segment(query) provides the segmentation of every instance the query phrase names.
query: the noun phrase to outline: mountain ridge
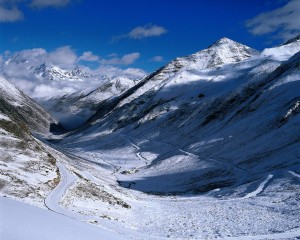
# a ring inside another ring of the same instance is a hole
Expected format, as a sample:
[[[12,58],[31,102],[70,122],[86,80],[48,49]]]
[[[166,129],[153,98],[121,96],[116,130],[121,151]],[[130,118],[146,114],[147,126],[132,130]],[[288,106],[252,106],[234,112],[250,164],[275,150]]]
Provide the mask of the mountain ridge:
[[[85,140],[96,129],[100,139],[110,138],[110,134],[130,134],[132,138],[142,142],[145,137],[149,143],[144,145],[144,149],[150,149],[160,156],[145,167],[139,168],[139,172],[126,177],[120,175],[121,185],[126,187],[128,182],[132,181],[136,183],[132,188],[142,191],[153,192],[156,185],[147,181],[138,183],[134,176],[138,179],[144,174],[153,174],[151,169],[158,168],[167,159],[178,156],[178,149],[187,149],[197,145],[200,140],[196,133],[200,136],[218,135],[230,128],[237,135],[240,134],[233,129],[241,129],[237,123],[245,121],[257,112],[262,111],[260,107],[254,107],[272,91],[272,84],[278,84],[285,75],[291,76],[291,71],[296,70],[299,60],[297,53],[293,58],[294,52],[300,51],[300,44],[296,49],[294,44],[290,44],[289,58],[294,59],[289,61],[282,60],[281,55],[276,55],[277,59],[270,58],[266,61],[266,56],[255,51],[252,58],[248,56],[243,60],[231,59],[233,62],[203,69],[203,65],[190,64],[194,67],[179,66],[175,71],[170,70],[178,63],[178,58],[147,77],[134,87],[119,97],[101,104],[98,111],[88,122],[85,126],[78,131],[80,137],[74,131],[66,140],[62,140],[62,144],[68,146],[74,137],[77,143],[85,144]],[[189,187],[192,183],[186,180],[193,177],[187,177],[184,181],[182,190],[169,190],[175,188],[169,180],[160,189],[159,194],[184,192],[188,191],[203,192],[207,191],[209,184],[213,188],[236,185],[240,175],[239,163],[242,167],[247,161],[250,166],[252,156],[246,154],[242,157],[239,151],[240,159],[229,172],[225,171],[220,176],[207,179],[202,186],[199,182]],[[222,164],[212,170],[205,169],[203,174],[197,170],[191,175],[200,179],[207,174],[222,171]],[[169,146],[164,154],[151,148],[151,142],[160,142]],[[253,138],[263,138],[270,133],[258,132],[258,136],[248,133],[249,144],[253,142]],[[234,157],[224,157],[227,153],[222,147],[214,152],[220,152],[218,158],[224,158],[230,163]],[[235,149],[239,145],[236,139],[231,146],[224,143],[227,148]],[[217,44],[232,44],[231,40],[221,39]],[[274,134],[278,132],[279,123],[273,127]],[[203,150],[197,148],[190,154],[203,155],[196,152]],[[291,109],[298,107],[297,101],[292,104]],[[248,182],[254,179],[255,174],[249,176]],[[291,96],[282,93],[288,99],[295,93],[291,91]],[[275,102],[273,106],[277,107],[283,103]],[[254,170],[257,178],[260,174],[258,170]],[[269,109],[268,105],[263,105],[262,109]],[[279,89],[283,89],[285,84],[289,84],[289,80]],[[253,155],[261,155],[253,150]],[[274,52],[281,47],[271,49]],[[216,136],[216,140],[225,138]],[[145,187],[149,183],[153,188]],[[262,167],[261,174],[266,170]],[[168,169],[163,169],[167,172],[172,171]],[[289,158],[290,164],[294,162]],[[218,143],[213,144],[218,148]],[[236,52],[240,57],[240,51]],[[248,130],[244,128],[241,132]]]

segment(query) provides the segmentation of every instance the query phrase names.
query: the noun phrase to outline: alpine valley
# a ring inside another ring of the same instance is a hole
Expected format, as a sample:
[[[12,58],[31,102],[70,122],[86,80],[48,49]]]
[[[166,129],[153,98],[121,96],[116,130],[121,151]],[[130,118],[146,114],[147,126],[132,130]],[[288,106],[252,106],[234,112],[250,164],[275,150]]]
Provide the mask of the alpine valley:
[[[261,52],[227,38],[222,38],[207,48],[192,55],[177,58],[144,78],[96,75],[79,68],[69,70],[47,63],[37,65],[18,55],[2,63],[0,83],[0,226],[0,236],[4,239],[234,239],[300,239],[300,35],[282,45],[266,49]],[[35,78],[46,85],[61,81],[69,82],[98,81],[98,86],[52,96],[39,96],[27,88],[19,89],[12,84],[30,77]],[[12,74],[19,67],[27,70],[26,74],[19,76]]]

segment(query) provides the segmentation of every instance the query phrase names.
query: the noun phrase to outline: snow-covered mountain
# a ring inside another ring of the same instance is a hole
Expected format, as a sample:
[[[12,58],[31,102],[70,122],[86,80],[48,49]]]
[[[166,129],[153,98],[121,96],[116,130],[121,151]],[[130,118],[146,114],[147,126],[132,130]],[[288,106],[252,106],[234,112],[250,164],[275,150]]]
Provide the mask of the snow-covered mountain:
[[[57,123],[48,112],[47,112],[39,105],[19,90],[12,84],[3,78],[1,76],[0,81],[0,92],[1,104],[0,108],[2,113],[15,120],[21,123],[26,125],[29,129],[35,132],[42,133],[49,133],[51,126],[53,126]]]
[[[56,159],[43,143],[37,140],[32,134],[33,132],[37,134],[45,134],[49,133],[51,127],[58,124],[45,110],[10,83],[3,78],[0,78],[0,158],[1,162],[0,167],[0,176],[1,196],[5,196],[20,199],[26,202],[30,202],[43,207],[43,200],[55,186],[59,178],[55,163]]]
[[[60,67],[51,65],[47,67],[46,63],[44,63],[40,65],[35,67],[30,67],[30,68],[37,77],[42,78],[46,80],[56,80],[54,81],[66,80],[70,81],[83,80],[93,77],[93,75],[89,73],[85,72],[84,72],[77,66],[72,70],[70,71],[61,69]]]
[[[298,79],[299,54],[295,54],[300,50],[300,41],[266,50],[261,54],[254,50],[228,39],[223,38],[208,48],[190,56],[176,59],[148,77],[120,96],[102,104],[84,131],[63,140],[65,144],[74,146],[73,137],[79,146],[85,145],[86,139],[90,139],[89,135],[100,135],[95,151],[103,150],[99,144],[106,133],[108,139],[118,133],[131,136],[143,151],[152,153],[157,156],[133,174],[119,177],[121,184],[127,187],[129,182],[134,182],[131,188],[147,192],[168,193],[193,192],[203,192],[221,187],[237,185],[258,179],[279,166],[293,167],[299,162],[299,158],[289,157],[282,158],[278,156],[287,154],[291,145],[299,146],[296,133],[298,115],[294,114],[290,121],[284,120],[290,112],[298,112]],[[295,129],[284,139],[277,136],[285,135],[286,129]],[[265,146],[264,141],[269,138],[273,140],[272,144]],[[184,158],[173,166],[172,161],[177,158]],[[282,51],[289,57],[282,58]],[[271,56],[265,52],[277,53]],[[156,149],[159,143],[164,147]]]
[[[43,140],[48,146],[38,141],[48,153],[56,159],[55,164],[59,173],[59,184],[51,191],[50,187],[55,185],[53,170],[41,169],[24,173],[24,167],[15,167],[14,162],[7,161],[1,165],[1,177],[5,179],[5,169],[14,169],[14,176],[23,181],[22,175],[32,179],[43,172],[50,183],[30,180],[26,186],[32,184],[34,191],[41,195],[32,197],[32,204],[45,206],[55,214],[69,217],[59,220],[69,226],[71,220],[90,223],[96,226],[112,230],[123,239],[292,239],[300,237],[299,207],[300,147],[300,94],[300,39],[295,38],[282,45],[259,52],[224,37],[208,48],[189,56],[178,58],[136,83],[127,83],[127,79],[110,79],[94,91],[88,90],[53,100],[53,109],[74,112],[75,118],[83,108],[91,110],[92,117],[82,126],[71,132],[60,135],[49,135]],[[6,179],[4,190],[0,189],[2,195],[10,190],[8,196],[27,201],[33,195],[15,196],[20,192],[29,192],[19,187],[9,187]],[[25,207],[9,201],[2,201],[11,209],[13,205],[23,212]],[[88,229],[78,223],[85,234]],[[3,113],[2,119],[7,119],[11,116]],[[31,211],[43,215],[36,208]],[[94,239],[92,235],[86,239]],[[35,217],[32,222],[37,222]]]
[[[26,73],[23,77],[27,75],[32,75],[38,78],[42,81],[47,81],[51,80],[60,81],[62,80],[67,81],[73,81],[87,79],[93,77],[93,74],[83,71],[78,65],[73,69],[69,70],[63,69],[60,67],[49,62],[43,62],[42,64],[38,63],[43,59],[38,59],[39,61],[32,56],[28,56],[28,54],[17,53],[4,62],[4,69],[2,69],[7,76],[15,77],[13,72],[10,70],[14,70],[17,68],[23,72],[20,73],[23,73],[25,69]],[[19,76],[22,77],[22,75]]]
[[[96,89],[90,90],[88,89],[70,94],[65,95],[44,100],[40,99],[40,103],[54,116],[55,116],[66,129],[71,130],[81,126],[95,113],[99,105],[104,102],[115,98],[119,96],[126,91],[131,88],[139,82],[139,80],[134,80],[124,77],[113,77],[109,78],[105,76],[101,76],[100,85]]]
[[[131,77],[112,75],[104,75],[99,72],[88,72],[83,70],[78,66],[71,70],[67,70],[48,62],[37,64],[36,58],[28,56],[28,54],[16,53],[3,64],[0,64],[0,74],[6,79],[22,88],[25,92],[31,96],[56,118],[67,130],[71,130],[81,125],[91,117],[95,112],[96,107],[102,102],[111,98],[117,97],[122,93],[129,89],[140,81]]]
[[[193,78],[184,76],[186,72],[201,71],[201,70],[205,71],[211,69],[219,68],[221,66],[225,64],[232,64],[248,58],[251,56],[257,56],[259,52],[246,46],[231,40],[227,38],[222,38],[208,48],[191,55],[184,57],[177,58],[151,75],[147,77],[145,81],[141,84],[142,86],[135,90],[133,94],[126,98],[120,105],[127,103],[132,100],[140,96],[151,89],[156,90],[163,88],[168,82],[181,83],[179,82],[187,83],[187,81],[193,81]]]

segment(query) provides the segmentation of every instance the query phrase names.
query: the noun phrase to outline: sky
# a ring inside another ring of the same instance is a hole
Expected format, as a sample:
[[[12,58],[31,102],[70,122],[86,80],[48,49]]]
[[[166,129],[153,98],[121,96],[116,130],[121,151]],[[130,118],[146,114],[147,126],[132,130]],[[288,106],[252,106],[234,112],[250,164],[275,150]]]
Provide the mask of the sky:
[[[106,80],[100,76],[136,79],[141,79],[148,74],[158,69],[177,57],[182,57],[203,50],[221,38],[226,37],[258,50],[280,44],[292,38],[300,33],[300,0],[154,0],[4,0],[0,0],[0,73],[31,97],[37,100],[41,98],[49,98],[80,91],[85,91],[97,88]],[[91,73],[94,77],[79,81],[67,80],[50,81],[37,74],[34,69],[44,63],[50,67],[54,65],[69,71],[78,66],[84,71]]]
[[[299,33],[300,15],[300,0],[212,0],[208,1],[194,0],[98,0],[0,0],[0,54],[5,55],[27,49],[41,48],[50,53],[61,49],[61,56],[65,56],[70,62],[75,61],[91,68],[107,66],[114,66],[122,69],[131,68],[138,68],[150,73],[174,58],[194,53],[207,47],[222,37],[227,37],[256,49],[261,50],[269,46],[281,43]],[[71,59],[67,58],[69,53]]]

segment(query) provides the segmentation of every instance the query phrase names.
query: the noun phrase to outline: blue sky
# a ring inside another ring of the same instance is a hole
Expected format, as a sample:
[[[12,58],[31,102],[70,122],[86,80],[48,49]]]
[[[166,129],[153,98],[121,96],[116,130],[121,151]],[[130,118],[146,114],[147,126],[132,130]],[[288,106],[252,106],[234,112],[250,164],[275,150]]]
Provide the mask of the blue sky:
[[[113,65],[122,68],[135,67],[150,72],[163,65],[174,58],[187,55],[203,49],[224,36],[259,50],[282,42],[297,33],[299,26],[295,16],[300,16],[299,0],[212,0],[208,1],[194,0],[105,0],[101,1],[91,0],[0,0],[0,54],[6,51],[14,52],[26,49],[42,48],[49,52],[65,46],[76,54],[77,58],[81,58],[81,63],[93,67],[101,65]],[[292,11],[295,17],[289,17]]]

